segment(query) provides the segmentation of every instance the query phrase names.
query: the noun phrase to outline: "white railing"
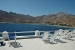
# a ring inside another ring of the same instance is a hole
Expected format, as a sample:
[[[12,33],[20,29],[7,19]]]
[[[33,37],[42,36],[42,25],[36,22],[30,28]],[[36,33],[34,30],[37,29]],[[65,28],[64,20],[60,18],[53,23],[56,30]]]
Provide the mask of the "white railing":
[[[40,33],[42,32],[46,32],[44,31],[38,31],[40,32],[34,31],[27,31],[15,32],[17,31],[13,32],[9,32],[5,31],[4,32],[0,32],[0,35],[1,33],[4,38],[5,38],[10,35],[7,34],[15,33],[15,37],[20,38],[32,37],[40,37],[41,36]],[[24,35],[20,36],[17,36],[18,33],[25,33],[23,34],[27,33],[31,33],[29,34],[34,33],[34,35],[22,36]],[[51,31],[46,31],[49,32]]]
[[[8,33],[30,33],[34,32],[35,34],[35,31],[24,31],[18,32],[14,31],[16,32],[8,32]],[[38,31],[40,32],[44,32],[46,31]],[[46,32],[51,32],[52,31],[48,31]],[[0,32],[1,35],[3,32]],[[4,33],[7,33],[7,30],[6,32]]]

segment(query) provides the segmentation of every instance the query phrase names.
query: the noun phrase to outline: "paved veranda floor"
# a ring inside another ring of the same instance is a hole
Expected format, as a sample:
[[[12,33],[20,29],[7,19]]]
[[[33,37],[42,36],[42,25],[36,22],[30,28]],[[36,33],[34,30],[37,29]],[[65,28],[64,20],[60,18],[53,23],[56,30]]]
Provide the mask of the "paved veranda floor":
[[[21,47],[15,48],[11,46],[10,48],[9,46],[9,42],[7,41],[5,41],[6,45],[4,46],[0,46],[0,50],[75,50],[75,41],[67,40],[63,40],[67,42],[68,43],[64,43],[52,44],[46,44],[40,39],[42,38],[33,38],[29,39],[20,39],[16,41],[19,42],[21,45]],[[75,39],[74,37],[73,39]],[[14,41],[14,40],[13,39],[13,41]]]

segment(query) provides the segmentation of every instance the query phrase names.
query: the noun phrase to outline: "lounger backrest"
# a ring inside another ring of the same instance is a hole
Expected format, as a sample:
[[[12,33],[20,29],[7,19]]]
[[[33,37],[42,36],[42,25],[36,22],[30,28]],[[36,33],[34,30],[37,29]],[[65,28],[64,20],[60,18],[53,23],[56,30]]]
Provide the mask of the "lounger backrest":
[[[75,28],[73,31],[73,34],[75,34]]]
[[[59,35],[63,34],[63,30],[61,29],[59,29]]]
[[[55,30],[53,35],[51,37],[50,41],[54,41],[55,37],[56,39],[59,33],[59,31],[57,30]]]
[[[57,37],[59,33],[59,31],[57,29],[54,34],[54,37]]]
[[[68,30],[64,30],[63,36],[64,35],[68,35],[66,34],[70,31]]]
[[[47,38],[49,35],[49,33],[48,32],[44,32],[43,37],[43,38]]]

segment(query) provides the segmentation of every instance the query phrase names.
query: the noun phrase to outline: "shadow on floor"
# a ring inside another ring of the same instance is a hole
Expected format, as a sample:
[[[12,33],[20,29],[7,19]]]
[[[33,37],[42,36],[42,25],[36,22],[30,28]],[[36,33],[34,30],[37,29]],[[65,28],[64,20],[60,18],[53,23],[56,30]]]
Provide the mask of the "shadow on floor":
[[[7,45],[6,44],[5,42],[2,46],[1,44],[0,47]]]
[[[17,48],[22,47],[19,42],[11,42],[9,46],[9,47],[14,46],[12,47]]]

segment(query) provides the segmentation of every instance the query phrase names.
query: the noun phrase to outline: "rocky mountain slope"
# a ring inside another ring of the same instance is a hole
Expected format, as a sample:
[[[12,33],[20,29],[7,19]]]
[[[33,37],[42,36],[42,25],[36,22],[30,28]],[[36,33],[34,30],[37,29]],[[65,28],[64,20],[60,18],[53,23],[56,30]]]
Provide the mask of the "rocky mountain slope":
[[[12,12],[8,12],[1,10],[0,11],[0,22],[6,22],[10,23],[8,22],[19,23],[34,23],[43,24],[56,25],[68,26],[75,27],[75,15],[69,14],[62,12],[55,14],[44,15],[35,17],[29,15],[19,14]]]

